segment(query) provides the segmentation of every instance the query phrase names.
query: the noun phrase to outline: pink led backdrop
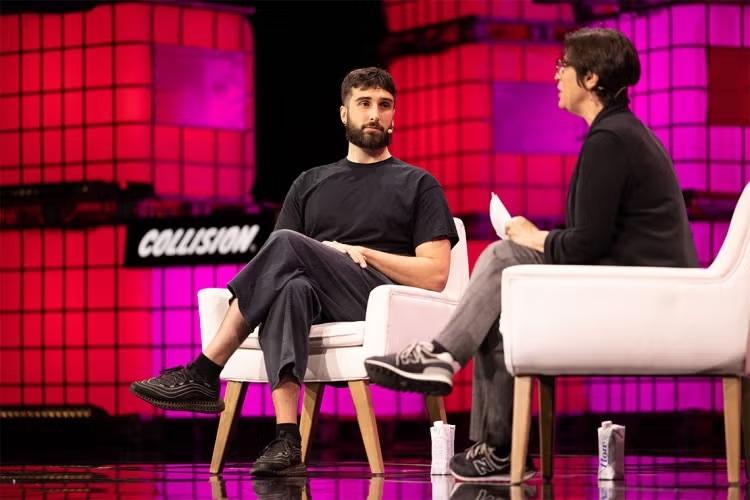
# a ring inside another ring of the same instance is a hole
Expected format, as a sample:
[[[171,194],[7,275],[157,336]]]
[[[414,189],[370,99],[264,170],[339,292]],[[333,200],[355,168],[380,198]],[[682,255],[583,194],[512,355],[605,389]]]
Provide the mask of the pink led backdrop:
[[[672,156],[682,188],[721,193],[739,193],[750,180],[750,7],[734,5],[709,5],[684,5],[655,9],[645,14],[626,14],[605,25],[620,29],[633,40],[640,53],[644,71],[641,81],[633,93],[633,109],[655,132]],[[718,383],[703,379],[679,383],[670,379],[626,379],[621,382],[593,379],[589,387],[590,411],[677,411],[693,409],[706,410],[721,408],[721,391]],[[717,253],[726,233],[727,223],[693,222],[692,228],[701,264],[708,265]]]
[[[0,186],[82,181],[139,182],[151,184],[162,200],[247,203],[255,175],[254,60],[252,29],[246,19],[236,12],[140,3],[117,3],[78,13],[0,15]],[[452,210],[459,216],[486,215],[490,190],[500,194],[511,211],[549,224],[562,219],[565,193],[585,125],[557,110],[553,78],[554,62],[561,52],[554,35],[574,26],[568,5],[535,5],[529,0],[388,0],[384,3],[389,30],[396,34],[472,16],[489,23],[486,35],[428,53],[401,54],[389,65],[400,87],[393,153],[434,173],[444,186]],[[200,348],[195,291],[203,287],[222,286],[240,268],[236,265],[137,269],[123,267],[124,227],[111,225],[85,228],[0,229],[0,404],[94,404],[113,414],[159,413],[127,394],[129,382],[191,359]],[[750,180],[750,82],[750,7],[694,4],[626,14],[608,22],[629,34],[641,53],[645,72],[634,94],[633,108],[656,132],[671,153],[683,188],[736,193]],[[643,379],[581,379],[568,379],[559,388],[558,406],[563,413],[718,409],[720,394],[714,383]],[[376,410],[379,415],[409,416],[424,413],[422,398],[375,389]],[[702,263],[709,263],[724,238],[726,223],[695,222],[693,228]],[[447,406],[453,411],[470,409],[470,370],[463,370]],[[323,400],[324,413],[353,416],[348,390],[331,390]],[[266,386],[252,386],[244,414],[271,415],[271,407]],[[470,256],[473,261],[489,241],[470,241]]]
[[[497,191],[511,211],[539,221],[562,221],[567,185],[585,127],[583,121],[569,118],[557,109],[553,78],[555,58],[559,57],[562,44],[532,33],[555,33],[558,28],[572,28],[571,13],[567,6],[533,4],[530,0],[483,0],[463,2],[432,2],[425,0],[390,0],[385,3],[389,26],[395,30],[415,29],[473,14],[486,21],[487,36],[434,53],[407,55],[396,58],[390,67],[400,87],[398,124],[393,153],[434,173],[444,186],[452,209],[456,215],[486,214],[490,191]],[[750,6],[697,4],[648,10],[638,14],[624,14],[605,24],[623,30],[637,46],[645,70],[640,84],[634,89],[633,110],[653,128],[671,154],[683,189],[738,193],[750,178]],[[720,408],[720,392],[710,380],[677,383],[670,379],[566,379],[558,385],[561,413],[639,411],[666,411]],[[702,264],[706,265],[717,252],[726,232],[726,223],[697,222],[692,225]],[[448,403],[449,409],[466,410],[470,407],[470,369],[463,370]],[[470,255],[473,261],[489,241],[469,241]]]
[[[113,6],[103,5],[83,13],[0,15],[0,110],[0,185],[35,184],[84,181],[142,182],[152,184],[161,200],[248,203],[255,176],[254,69],[253,37],[249,23],[241,14],[184,7],[124,3]],[[3,257],[0,262],[0,404],[94,404],[113,414],[162,414],[128,393],[129,382],[153,375],[161,369],[190,361],[201,349],[196,294],[200,288],[225,285],[241,266],[235,265],[136,269],[124,267],[125,229],[117,225],[84,229],[0,229]],[[375,388],[379,414],[413,414],[423,408],[423,400]],[[242,412],[246,415],[273,415],[268,387],[252,384]],[[323,400],[323,413],[354,416],[349,390],[330,389]]]
[[[395,32],[408,30],[446,21],[451,21],[461,17],[472,16],[502,20],[531,22],[542,21],[572,21],[572,13],[570,6],[550,4],[546,5],[535,4],[530,0],[443,0],[439,1],[423,0],[385,0],[388,29]]]
[[[8,15],[0,16],[0,184],[5,186],[84,181],[135,182],[152,184],[161,200],[246,203],[255,178],[254,59],[252,29],[244,16],[237,12],[141,3],[101,5],[85,12]],[[108,225],[81,229],[0,229],[0,336],[0,404],[94,404],[113,414],[155,411],[127,393],[129,382],[191,359],[200,347],[195,291],[206,286],[222,286],[239,269],[237,265],[141,269],[123,268],[125,227]]]
[[[452,211],[459,216],[487,215],[491,190],[497,192],[512,213],[553,221],[562,219],[567,180],[572,172],[583,126],[557,109],[553,72],[561,47],[556,43],[529,43],[529,26],[543,24],[551,27],[573,25],[569,6],[539,6],[526,1],[439,2],[394,0],[385,3],[391,27],[419,28],[435,19],[445,21],[469,14],[507,23],[504,29],[512,41],[479,40],[450,47],[437,53],[409,55],[396,58],[390,68],[399,87],[397,126],[392,150],[395,154],[432,172],[443,185]],[[460,373],[447,404],[449,410],[468,411],[471,404],[471,369],[471,365]],[[570,378],[560,390],[559,405],[562,412],[573,412],[585,406],[583,386],[579,380]],[[490,240],[469,241],[470,258],[472,263]]]

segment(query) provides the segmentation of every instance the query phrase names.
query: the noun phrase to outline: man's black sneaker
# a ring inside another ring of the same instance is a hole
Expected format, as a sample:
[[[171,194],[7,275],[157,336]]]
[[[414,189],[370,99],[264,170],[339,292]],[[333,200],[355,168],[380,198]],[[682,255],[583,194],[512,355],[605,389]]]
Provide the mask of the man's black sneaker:
[[[250,473],[254,476],[303,476],[307,474],[306,468],[301,459],[301,449],[300,444],[282,437],[277,437],[266,446],[261,455],[254,463]]]
[[[301,500],[305,494],[304,498],[310,499],[309,489],[306,477],[275,477],[269,478],[255,477],[252,482],[254,492],[258,500]]]
[[[186,367],[179,366],[174,368],[163,370],[159,376],[140,381],[133,382],[130,386],[130,391],[138,397],[157,407],[169,410],[193,411],[203,413],[221,413],[224,409],[224,403],[219,397],[219,381],[211,382],[206,381],[198,374]]]
[[[486,482],[496,481],[501,482],[510,482],[511,465],[509,456],[501,457],[495,453],[495,447],[491,446],[486,443],[481,442],[473,445],[463,452],[455,455],[451,458],[449,467],[452,474],[457,480],[473,482],[475,481]],[[527,461],[523,477],[524,481],[534,476],[535,470],[531,458],[527,456]]]
[[[378,385],[397,390],[415,392],[439,397],[451,393],[453,376],[461,367],[448,352],[434,353],[432,342],[418,342],[409,345],[400,352],[384,356],[369,357],[365,361],[365,367],[371,381]]]
[[[484,483],[462,483],[458,482],[454,487],[451,493],[450,500],[509,500],[519,498],[533,498],[536,494],[536,488],[525,484],[517,486],[505,485],[490,482]],[[518,495],[513,493],[521,493]]]

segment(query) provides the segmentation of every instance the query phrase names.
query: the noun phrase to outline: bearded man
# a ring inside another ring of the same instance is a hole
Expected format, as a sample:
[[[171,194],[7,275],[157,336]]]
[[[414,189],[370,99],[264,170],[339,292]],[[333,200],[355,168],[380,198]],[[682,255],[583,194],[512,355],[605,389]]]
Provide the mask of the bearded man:
[[[373,67],[351,71],[342,81],[340,115],[349,144],[346,158],[304,172],[295,180],[286,197],[273,233],[258,254],[227,285],[234,298],[216,336],[200,355],[187,366],[167,369],[160,376],[132,383],[130,392],[155,406],[166,409],[216,413],[225,407],[219,396],[219,375],[224,365],[249,334],[260,325],[259,340],[271,389],[277,425],[276,436],[252,466],[253,476],[304,475],[306,471],[301,456],[297,411],[300,386],[307,367],[309,330],[314,323],[364,320],[370,290],[382,284],[402,284],[441,292],[445,286],[450,266],[450,252],[458,237],[441,187],[429,173],[392,157],[388,148],[393,131],[396,88],[390,73]]]

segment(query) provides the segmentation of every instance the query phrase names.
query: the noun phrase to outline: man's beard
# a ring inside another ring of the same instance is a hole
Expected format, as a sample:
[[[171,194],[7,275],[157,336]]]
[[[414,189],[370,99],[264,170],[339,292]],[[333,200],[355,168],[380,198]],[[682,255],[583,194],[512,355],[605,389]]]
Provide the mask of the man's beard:
[[[390,143],[392,134],[386,132],[380,125],[370,126],[371,127],[377,127],[378,131],[374,132],[366,132],[364,128],[351,126],[348,122],[346,125],[346,137],[349,142],[365,150],[375,150],[387,147]]]

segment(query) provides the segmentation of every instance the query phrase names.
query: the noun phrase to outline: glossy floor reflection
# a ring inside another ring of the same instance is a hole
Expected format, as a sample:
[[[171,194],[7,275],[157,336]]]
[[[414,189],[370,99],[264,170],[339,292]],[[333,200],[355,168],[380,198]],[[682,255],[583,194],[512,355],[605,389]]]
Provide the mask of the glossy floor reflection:
[[[555,462],[555,477],[551,483],[545,484],[536,477],[522,487],[510,487],[506,485],[455,483],[450,476],[430,476],[428,463],[386,463],[386,476],[371,478],[366,462],[346,462],[331,464],[312,464],[308,478],[253,479],[249,476],[247,464],[234,464],[227,467],[221,476],[210,476],[207,464],[127,464],[103,466],[0,466],[0,498],[151,498],[276,499],[423,499],[446,500],[483,499],[605,499],[609,500],[642,499],[719,499],[738,500],[747,498],[746,482],[740,487],[727,486],[724,460],[664,457],[628,457],[626,461],[626,480],[621,482],[598,482],[596,478],[596,458],[585,456],[558,456]]]

